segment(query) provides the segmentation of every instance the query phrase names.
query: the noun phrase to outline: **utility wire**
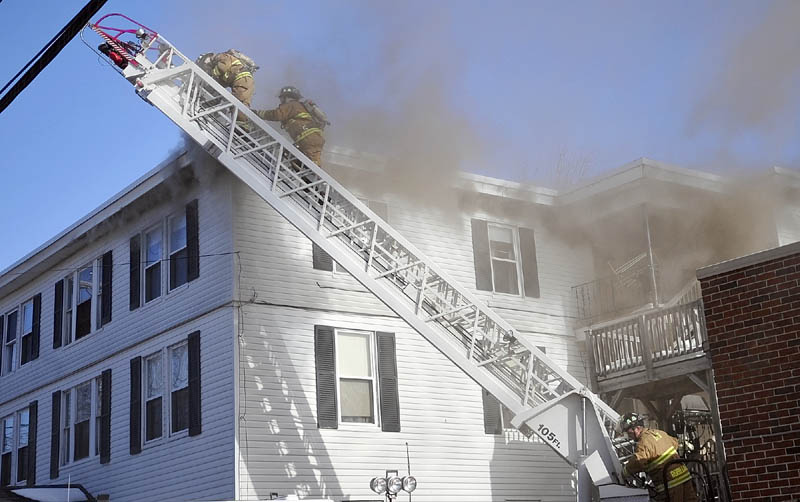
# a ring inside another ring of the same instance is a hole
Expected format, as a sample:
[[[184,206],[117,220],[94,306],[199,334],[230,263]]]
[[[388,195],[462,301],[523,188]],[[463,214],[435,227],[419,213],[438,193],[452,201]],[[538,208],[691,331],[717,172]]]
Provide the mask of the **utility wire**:
[[[19,79],[0,99],[0,114],[4,111],[13,101],[62,50],[86,24],[97,11],[105,4],[107,0],[90,0],[49,43],[44,46],[34,58],[3,87],[4,91],[14,80]],[[28,68],[20,78],[20,73]]]

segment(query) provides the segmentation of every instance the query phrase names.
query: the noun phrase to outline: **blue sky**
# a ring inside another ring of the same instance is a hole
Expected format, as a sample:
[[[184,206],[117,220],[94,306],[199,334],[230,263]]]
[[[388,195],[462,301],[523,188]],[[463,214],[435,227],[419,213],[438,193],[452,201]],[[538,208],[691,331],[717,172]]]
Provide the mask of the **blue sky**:
[[[332,119],[327,142],[400,158],[400,169],[434,166],[445,174],[454,169],[548,185],[558,182],[554,170],[560,159],[589,177],[643,156],[680,165],[720,172],[776,166],[800,167],[800,34],[800,2],[696,1],[649,2],[633,1],[588,2],[498,1],[314,1],[110,0],[101,13],[122,12],[159,31],[187,55],[236,47],[259,62],[254,107],[274,107],[277,87],[290,82],[320,103]],[[9,230],[0,249],[0,269],[4,269],[102,203],[180,147],[180,131],[159,112],[136,97],[131,87],[76,38],[0,117],[3,183],[0,206]],[[4,83],[85,4],[83,0],[1,0],[0,5],[0,43],[4,49],[0,83]]]

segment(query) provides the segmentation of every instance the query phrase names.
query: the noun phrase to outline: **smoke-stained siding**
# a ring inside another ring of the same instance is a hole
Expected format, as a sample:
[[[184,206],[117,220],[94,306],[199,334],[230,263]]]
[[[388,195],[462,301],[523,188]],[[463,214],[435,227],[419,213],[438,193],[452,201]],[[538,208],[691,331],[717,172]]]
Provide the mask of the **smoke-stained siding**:
[[[410,444],[412,473],[421,481],[417,498],[424,500],[504,501],[508,498],[523,498],[532,494],[545,501],[572,500],[571,469],[545,445],[484,434],[481,388],[347,274],[313,270],[311,242],[242,184],[234,187],[234,241],[241,260],[240,287],[242,332],[239,362],[240,429],[239,434],[239,497],[244,500],[268,497],[271,492],[330,496],[336,500],[375,499],[368,487],[369,479],[392,467],[406,473],[405,441]],[[391,332],[396,334],[401,433],[381,432],[379,425],[340,424],[338,429],[317,428],[314,325]],[[533,336],[535,344],[547,347],[548,354],[583,380],[584,368],[570,329],[570,316],[574,315],[569,286],[584,281],[589,274],[575,264],[589,262],[586,250],[571,250],[535,227],[542,299],[480,294],[521,330],[547,334]],[[475,291],[469,213],[455,218],[424,209],[414,211],[389,201],[389,223],[462,284]],[[531,228],[530,221],[517,223]]]

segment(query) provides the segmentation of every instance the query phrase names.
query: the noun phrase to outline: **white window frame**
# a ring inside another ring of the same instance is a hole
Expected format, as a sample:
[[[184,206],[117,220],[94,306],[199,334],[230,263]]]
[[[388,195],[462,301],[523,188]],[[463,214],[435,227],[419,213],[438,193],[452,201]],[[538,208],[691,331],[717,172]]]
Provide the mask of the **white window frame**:
[[[184,340],[165,347],[142,357],[142,379],[141,430],[142,446],[147,447],[171,439],[188,435],[188,422],[186,428],[175,432],[172,431],[172,392],[189,387],[188,377],[186,387],[172,389],[172,351],[182,346],[186,346],[186,355],[187,373],[189,361],[188,341]],[[147,404],[148,400],[147,391],[147,361],[154,357],[160,357],[162,362],[161,381],[161,392],[159,396],[154,396],[153,399],[161,397],[161,435],[153,439],[147,440]]]
[[[160,221],[142,233],[141,262],[141,294],[142,306],[156,301],[165,295],[165,290],[164,286],[165,276],[169,274],[169,270],[164,270],[165,243],[167,239],[165,235],[165,225],[164,221]],[[159,276],[159,294],[151,299],[147,299],[148,286],[147,275],[147,270],[158,264],[160,269]],[[161,237],[160,248],[160,253],[157,261],[148,262],[148,235],[155,231],[159,232]]]
[[[26,407],[16,412],[15,417],[16,415],[15,439],[14,443],[15,447],[12,459],[12,471],[15,470],[19,462],[19,450],[23,447],[28,447],[30,444],[30,410]],[[27,436],[25,445],[21,445],[22,416],[27,413]],[[23,480],[18,479],[19,472],[14,472],[12,479],[16,484],[27,480],[27,477]],[[27,452],[30,456],[30,447]],[[29,472],[27,476],[31,476]]]
[[[189,353],[188,340],[186,340],[167,347],[166,352],[169,363],[169,368],[167,373],[168,386],[164,388],[169,389],[167,429],[170,437],[180,436],[188,434],[188,424],[190,419],[189,415],[187,422],[187,427],[178,431],[172,431],[172,416],[174,412],[172,408],[172,395],[174,392],[189,388],[188,370],[189,362]],[[181,347],[185,347],[187,377],[186,382],[186,386],[174,389],[172,387],[172,373],[173,369],[172,364],[172,351]]]
[[[141,436],[143,445],[148,445],[158,443],[164,439],[164,426],[167,407],[165,393],[165,378],[164,374],[165,360],[164,349],[161,349],[142,358],[142,376],[141,381],[142,389],[141,412],[142,419],[141,422]],[[156,399],[160,397],[161,401],[161,414],[160,435],[152,439],[147,440],[147,424],[148,420],[147,409],[147,404],[149,400]],[[161,382],[160,393],[152,398],[148,398],[148,361],[158,356],[161,360],[161,374],[160,378]]]
[[[33,329],[35,324],[33,298],[32,298],[20,304],[18,311],[19,313],[17,323],[19,327],[17,336],[18,340],[19,365],[20,367],[24,364],[30,363],[32,359],[23,364],[22,360],[23,350],[22,351],[23,343],[23,338],[29,336],[33,337]],[[31,321],[29,329],[26,332],[25,319],[25,314],[26,308],[29,308]]]
[[[379,394],[377,372],[377,350],[376,335],[374,331],[370,331],[350,329],[342,329],[336,328],[334,331],[336,362],[336,387],[338,411],[338,421],[340,425],[362,427],[380,427],[380,422],[379,409],[378,405],[379,401]],[[343,402],[341,392],[341,379],[360,380],[368,380],[371,382],[372,398],[372,406],[373,422],[357,422],[343,421],[342,406]],[[368,335],[369,353],[371,360],[371,373],[370,377],[365,379],[363,376],[358,376],[344,375],[339,366],[340,345],[339,338],[340,334]]]
[[[76,385],[66,390],[61,393],[62,405],[61,403],[60,431],[61,437],[59,443],[60,452],[59,462],[62,467],[85,462],[97,456],[96,437],[97,417],[96,413],[97,407],[96,401],[97,397],[97,378],[91,378]],[[76,430],[75,423],[77,416],[77,388],[86,384],[90,384],[90,409],[88,438],[89,442],[87,456],[78,460],[74,460],[74,455],[76,442],[75,437]]]
[[[14,486],[16,483],[16,451],[18,431],[17,422],[17,413],[12,413],[12,414],[5,416],[0,419],[0,426],[3,428],[0,431],[0,458],[8,452],[11,456],[11,465],[9,477],[9,486]],[[6,421],[12,420],[12,428],[10,444],[10,450],[6,452],[5,447],[6,438],[5,436],[6,426]]]
[[[522,277],[522,265],[521,261],[519,237],[518,227],[501,223],[487,222],[487,238],[489,245],[489,256],[492,278],[492,291],[497,294],[505,294],[515,296],[524,296]],[[495,284],[495,260],[515,264],[518,293],[497,291]],[[492,253],[491,241],[491,227],[506,230],[511,230],[512,243],[515,259],[499,258],[495,258]]]
[[[102,256],[92,260],[64,277],[64,287],[62,317],[62,347],[89,337],[102,329],[100,321],[102,294]],[[77,321],[77,311],[80,286],[80,273],[90,267],[92,268],[92,289],[90,309],[90,331],[79,339],[76,339]]]
[[[168,216],[166,226],[167,227],[166,252],[168,257],[167,264],[167,275],[166,279],[168,291],[172,291],[188,283],[188,222],[186,218],[186,211]],[[173,257],[186,248],[187,251],[185,263],[187,279],[184,283],[172,286],[171,282],[171,269]],[[184,239],[183,246],[174,251],[172,249],[172,231],[173,221],[183,219]]]
[[[19,337],[20,325],[20,308],[16,307],[6,313],[3,319],[5,329],[3,331],[3,341],[2,346],[3,354],[1,375],[9,375],[17,369],[21,360],[20,351],[20,341]],[[9,316],[16,313],[16,322],[14,328],[14,341],[8,342],[11,330],[9,328]]]

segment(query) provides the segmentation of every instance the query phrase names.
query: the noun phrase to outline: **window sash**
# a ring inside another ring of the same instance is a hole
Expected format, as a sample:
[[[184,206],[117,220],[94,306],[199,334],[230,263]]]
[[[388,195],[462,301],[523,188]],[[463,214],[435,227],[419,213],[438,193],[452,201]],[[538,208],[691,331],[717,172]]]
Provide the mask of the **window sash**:
[[[490,262],[492,274],[492,285],[493,291],[497,293],[518,295],[522,292],[521,279],[521,262],[519,248],[519,236],[517,227],[488,223]],[[495,255],[496,251],[495,243],[510,244],[510,257]],[[495,235],[501,232],[507,233],[510,238],[510,242],[506,241],[492,240],[493,230]],[[506,287],[502,287],[505,283]]]
[[[163,350],[144,358],[142,383],[143,387],[142,412],[145,419],[141,422],[144,429],[144,443],[159,439],[163,436],[164,409],[163,405],[164,381]]]
[[[4,375],[13,372],[18,363],[17,358],[19,349],[17,343],[18,313],[18,308],[5,315],[6,326],[5,333],[5,342],[3,348],[4,352],[2,362],[3,366],[2,371]]]
[[[101,276],[102,268],[102,258],[97,258],[64,278],[64,301],[62,317],[62,347],[83,338],[97,331],[101,327],[100,316],[100,304],[102,292]]]
[[[376,345],[374,332],[350,330],[335,330],[337,390],[338,396],[338,411],[340,423],[359,423],[378,424],[378,399],[376,398],[378,391],[376,387],[377,383],[376,372]],[[368,365],[370,370],[370,375],[344,375],[340,358],[343,353],[341,336],[352,336],[354,335],[366,337],[368,346],[367,355],[369,359]],[[350,392],[356,387],[351,384],[360,382],[367,383],[370,415],[344,415],[354,403],[345,401],[345,392]],[[348,388],[343,392],[343,387]]]
[[[97,431],[99,410],[98,379],[94,378],[62,392],[61,449],[60,462],[62,466],[93,457],[97,455]],[[84,403],[89,415],[78,420],[79,405]],[[84,388],[88,385],[88,390],[79,394],[79,388]],[[80,396],[89,401],[78,402]]]
[[[142,266],[144,298],[145,303],[152,301],[160,297],[162,293],[162,285],[163,277],[161,264],[163,259],[164,248],[163,227],[160,223],[158,226],[144,233],[144,245],[142,248],[144,267]]]

